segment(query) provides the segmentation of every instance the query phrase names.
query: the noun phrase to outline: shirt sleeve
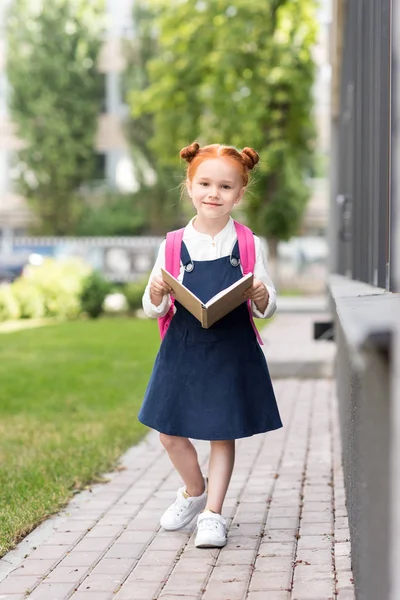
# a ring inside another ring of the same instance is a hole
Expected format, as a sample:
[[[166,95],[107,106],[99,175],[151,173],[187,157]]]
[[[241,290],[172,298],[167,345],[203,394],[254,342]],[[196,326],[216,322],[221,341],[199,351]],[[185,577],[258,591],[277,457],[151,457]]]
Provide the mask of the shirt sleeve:
[[[254,317],[267,319],[272,316],[276,309],[276,290],[268,272],[268,262],[265,253],[262,248],[260,238],[254,235],[256,259],[254,271],[254,277],[263,282],[267,289],[269,294],[269,301],[266,309],[264,313],[261,313],[256,307],[254,302],[251,303],[252,307],[252,313]]]
[[[165,268],[165,249],[166,241],[164,240],[160,247],[157,258],[150,275],[148,284],[147,285],[142,300],[143,309],[146,315],[151,318],[159,318],[166,315],[171,305],[170,295],[165,295],[160,305],[156,306],[150,301],[150,283],[154,276],[161,276],[161,268]]]

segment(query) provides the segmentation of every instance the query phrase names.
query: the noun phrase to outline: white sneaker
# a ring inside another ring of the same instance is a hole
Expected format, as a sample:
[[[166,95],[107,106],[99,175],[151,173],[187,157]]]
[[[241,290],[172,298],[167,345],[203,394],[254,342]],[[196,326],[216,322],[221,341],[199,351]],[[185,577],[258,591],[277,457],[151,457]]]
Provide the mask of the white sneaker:
[[[186,498],[184,494],[185,490],[185,486],[178,489],[176,501],[167,509],[160,519],[160,523],[163,528],[167,530],[178,530],[186,525],[205,508],[207,501],[207,483],[205,479],[205,490],[201,496],[191,497]]]
[[[198,517],[197,525],[198,529],[195,541],[195,546],[199,548],[216,547],[221,547],[225,546],[227,542],[226,531],[226,521],[221,515],[207,510],[200,514]]]

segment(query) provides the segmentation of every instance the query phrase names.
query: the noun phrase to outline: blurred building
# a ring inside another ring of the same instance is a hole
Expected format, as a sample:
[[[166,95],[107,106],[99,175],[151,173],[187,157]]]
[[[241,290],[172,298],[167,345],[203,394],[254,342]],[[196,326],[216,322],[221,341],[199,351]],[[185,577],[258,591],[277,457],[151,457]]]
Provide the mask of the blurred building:
[[[314,96],[315,100],[314,113],[317,133],[316,148],[316,173],[311,181],[312,191],[303,222],[303,234],[308,235],[325,236],[328,222],[329,204],[329,185],[328,181],[329,171],[330,137],[330,88],[331,76],[330,53],[330,32],[332,16],[331,0],[320,0],[317,15],[319,24],[318,39],[313,54],[316,67],[316,77],[314,87]]]
[[[0,3],[0,236],[4,236],[9,232],[17,232],[24,229],[31,220],[31,216],[23,199],[12,192],[11,178],[13,153],[21,147],[21,141],[17,138],[14,127],[10,119],[8,111],[7,100],[9,91],[5,69],[6,65],[6,11],[13,0],[2,0]]]
[[[398,600],[400,596],[400,244],[400,3],[387,0],[335,0],[332,39],[332,135],[330,237],[330,266],[332,274],[329,283],[337,349],[336,374],[339,404],[346,493],[352,548],[352,562],[357,600]]]
[[[104,43],[99,59],[99,71],[104,74],[104,95],[103,110],[99,117],[98,131],[95,142],[95,149],[98,155],[98,168],[99,178],[113,188],[129,191],[136,187],[127,143],[123,132],[122,121],[127,115],[127,108],[122,101],[121,74],[125,67],[122,44],[123,40],[131,37],[133,29],[132,16],[133,0],[106,0],[107,26]],[[6,13],[13,0],[0,0],[0,235],[3,239],[24,232],[33,218],[23,198],[13,193],[12,178],[12,164],[14,152],[20,148],[22,143],[18,138],[8,113],[7,102],[9,91],[6,75]]]
[[[128,106],[123,102],[121,81],[122,73],[126,66],[123,48],[124,40],[131,39],[133,34],[133,6],[134,0],[106,0],[107,26],[106,38],[100,54],[98,66],[99,71],[104,74],[105,87],[104,104],[104,109],[99,118],[99,124],[95,143],[95,147],[104,170],[104,178],[112,188],[117,188],[123,191],[130,191],[135,189],[135,183],[128,144],[125,138],[122,125],[123,121],[128,115]]]

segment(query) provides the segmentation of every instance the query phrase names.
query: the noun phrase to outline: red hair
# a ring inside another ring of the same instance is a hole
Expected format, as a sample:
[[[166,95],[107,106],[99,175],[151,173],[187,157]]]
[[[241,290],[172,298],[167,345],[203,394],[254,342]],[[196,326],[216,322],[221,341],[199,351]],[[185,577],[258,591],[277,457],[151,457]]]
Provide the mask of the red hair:
[[[209,145],[202,147],[196,142],[180,150],[180,157],[188,162],[187,173],[187,178],[190,182],[192,180],[198,167],[204,160],[220,158],[224,157],[233,161],[240,172],[243,182],[243,186],[248,185],[249,172],[259,161],[259,155],[254,149],[246,147],[240,152],[235,148],[231,146],[227,146],[216,144]]]

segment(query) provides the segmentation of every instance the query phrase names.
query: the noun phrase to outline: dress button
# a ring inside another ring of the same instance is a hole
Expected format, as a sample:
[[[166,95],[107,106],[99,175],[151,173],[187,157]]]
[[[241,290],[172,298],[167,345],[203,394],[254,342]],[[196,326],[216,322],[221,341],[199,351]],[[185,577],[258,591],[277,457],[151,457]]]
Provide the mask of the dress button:
[[[216,245],[214,241],[212,244],[213,247],[216,247],[214,246]]]

